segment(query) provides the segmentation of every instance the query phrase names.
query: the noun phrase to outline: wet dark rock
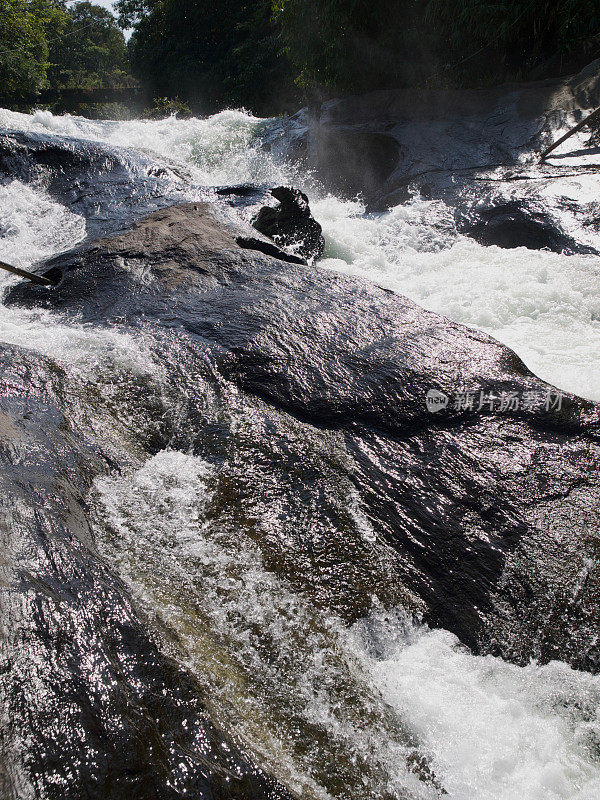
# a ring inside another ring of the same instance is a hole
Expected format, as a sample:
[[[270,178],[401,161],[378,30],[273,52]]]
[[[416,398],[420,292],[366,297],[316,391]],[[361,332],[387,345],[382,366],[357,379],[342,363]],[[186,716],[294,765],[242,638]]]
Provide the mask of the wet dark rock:
[[[289,187],[278,187],[271,190],[271,195],[279,202],[276,207],[264,206],[252,221],[253,227],[276,242],[304,259],[313,261],[318,259],[322,256],[324,248],[324,240],[320,224],[312,217],[307,196],[297,189]]]
[[[180,194],[177,177],[115,149],[65,141],[63,150],[48,138],[8,134],[0,140],[0,175],[44,184],[51,195],[86,216],[91,233],[121,232],[85,243],[37,266],[59,282],[53,289],[19,283],[5,294],[8,304],[61,312],[61,323],[87,323],[86,335],[113,329],[143,337],[164,374],[158,387],[123,370],[118,381],[85,381],[46,358],[15,348],[0,349],[0,614],[4,640],[0,653],[0,797],[173,799],[179,796],[240,800],[289,797],[216,722],[199,674],[192,675],[171,657],[180,645],[167,620],[150,620],[97,549],[92,482],[95,476],[129,470],[168,447],[220,465],[238,457],[237,471],[216,488],[211,508],[215,524],[261,531],[255,521],[277,509],[277,535],[259,544],[265,565],[324,614],[337,614],[349,624],[372,610],[375,595],[387,610],[398,606],[450,630],[475,651],[498,653],[517,663],[557,658],[583,669],[600,671],[600,522],[600,408],[571,394],[546,409],[549,386],[530,373],[514,352],[485,335],[421,309],[410,301],[362,280],[303,265],[249,224],[259,209],[276,199],[260,188],[197,189],[203,201],[167,208]],[[515,393],[532,401],[527,407],[476,407],[481,392]],[[436,414],[427,410],[426,396],[432,389],[449,400]],[[417,184],[437,196],[445,184],[431,172]],[[512,187],[530,179],[521,168],[503,180]],[[456,403],[458,391],[473,391],[475,408]],[[494,205],[492,178],[485,184],[485,202]],[[345,506],[359,502],[360,526]],[[328,498],[341,490],[343,510]],[[364,524],[372,525],[373,541],[365,541]]]
[[[255,197],[262,192],[255,187],[250,185],[240,185],[242,186],[228,187],[222,187],[217,189],[216,192],[218,195],[225,196],[250,197]]]
[[[154,210],[179,202],[188,195],[189,185],[175,169],[157,168],[156,163],[144,155],[92,142],[63,138],[58,142],[55,136],[16,131],[0,131],[0,180],[17,180],[43,187],[53,199],[86,218],[87,230],[90,237],[105,235],[127,227],[133,222]]]
[[[580,244],[561,230],[560,225],[542,208],[536,208],[534,204],[519,200],[509,200],[474,206],[464,212],[456,211],[457,230],[473,238],[481,244],[487,246],[494,245],[504,248],[522,247],[539,250],[544,249],[559,253],[570,254],[598,254],[592,246]]]
[[[284,260],[303,262],[320,258],[325,247],[321,226],[312,217],[306,195],[291,187],[264,188],[246,185],[212,188],[196,186],[174,166],[159,166],[144,154],[77,139],[60,138],[27,132],[0,131],[0,180],[17,180],[43,187],[51,197],[86,219],[86,230],[89,239],[123,230],[153,211],[189,199],[220,201],[249,220],[253,219],[255,228],[276,242],[280,250],[272,250],[272,254],[287,252]]]
[[[329,100],[318,108],[304,109],[292,117],[273,122],[264,137],[264,147],[295,159],[313,171],[327,188],[350,196],[361,195],[369,211],[382,211],[418,197],[443,201],[466,216],[477,216],[480,204],[496,208],[515,202],[523,204],[520,219],[500,221],[482,220],[464,232],[500,245],[562,248],[561,242],[572,239],[565,252],[586,252],[587,238],[562,229],[557,211],[569,180],[568,196],[576,198],[582,193],[576,179],[598,171],[599,164],[561,164],[561,155],[540,166],[538,153],[600,103],[600,61],[596,61],[576,76],[476,90],[437,90],[409,89],[387,90]],[[577,199],[574,211],[582,223],[599,212],[585,199]],[[540,201],[541,192],[554,184],[563,186]],[[587,148],[575,155],[593,155],[595,145],[592,141]],[[531,217],[527,204],[536,197],[536,213]]]
[[[388,180],[395,170],[402,151],[401,146],[393,135],[378,131],[366,131],[358,126],[353,130],[353,126],[344,124],[340,127],[331,128],[325,125],[315,126],[311,153],[318,153],[318,175],[327,186],[337,193],[349,197],[353,197],[360,194],[369,198],[380,192],[382,186],[386,186]]]
[[[136,463],[136,446],[118,420],[103,419],[102,401],[83,385],[78,385],[50,360],[17,348],[1,347],[0,352],[0,616],[3,624],[0,654],[0,795],[4,798],[35,797],[53,800],[88,798],[173,800],[184,795],[207,800],[290,799],[286,791],[260,769],[211,721],[199,681],[163,653],[149,623],[134,606],[122,581],[110,570],[96,549],[85,498],[94,476]]]
[[[386,546],[398,582],[422,601],[427,621],[453,631],[471,648],[503,653],[518,662],[559,657],[585,670],[600,668],[596,631],[600,618],[597,550],[600,530],[592,511],[600,500],[600,409],[596,404],[565,394],[559,407],[546,407],[550,387],[530,373],[514,353],[488,336],[421,309],[411,301],[354,278],[308,268],[239,247],[235,239],[248,233],[203,203],[159,211],[125,233],[52,259],[43,268],[63,270],[62,283],[52,290],[22,284],[8,292],[7,302],[49,308],[96,326],[119,325],[135,330],[143,319],[144,329],[176,331],[187,343],[190,372],[208,359],[221,379],[305,425],[343,434],[350,460],[347,469],[375,531]],[[534,400],[517,408],[464,408],[455,402],[458,391],[514,394]],[[433,415],[424,402],[430,389],[448,395],[448,406]],[[590,570],[590,580],[580,582],[582,569]]]

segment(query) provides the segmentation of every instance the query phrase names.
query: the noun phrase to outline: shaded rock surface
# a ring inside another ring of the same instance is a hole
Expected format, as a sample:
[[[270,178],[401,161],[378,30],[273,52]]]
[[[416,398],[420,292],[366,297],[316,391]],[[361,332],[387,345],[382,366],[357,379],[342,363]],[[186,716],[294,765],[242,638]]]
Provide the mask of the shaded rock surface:
[[[597,629],[600,601],[596,587],[598,524],[591,511],[598,502],[599,410],[597,405],[565,394],[560,408],[545,408],[549,387],[535,377],[509,349],[487,336],[420,309],[415,303],[360,280],[294,265],[236,245],[240,229],[205,204],[190,204],[154,213],[126,233],[85,246],[47,262],[42,269],[61,269],[64,278],[55,290],[20,284],[8,293],[8,302],[53,309],[97,326],[150,324],[158,338],[165,329],[182,337],[188,350],[187,370],[208,359],[214,372],[246,393],[312,427],[342,433],[350,460],[347,473],[360,495],[367,516],[389,551],[398,584],[421,603],[427,620],[455,632],[470,647],[503,653],[523,664],[532,657],[565,659],[580,668],[598,669]],[[426,410],[425,396],[432,388],[454,399],[458,391],[513,393],[531,398],[529,408],[458,409],[453,402],[435,415]],[[582,570],[589,570],[589,580],[581,581]]]
[[[265,147],[300,161],[317,174],[326,186],[349,196],[362,195],[371,210],[384,210],[419,195],[444,201],[459,211],[459,229],[466,213],[472,224],[463,226],[464,233],[485,236],[500,246],[560,249],[565,252],[587,252],[598,245],[590,241],[582,227],[590,217],[598,216],[598,199],[590,199],[589,182],[598,189],[598,148],[590,138],[590,131],[572,139],[541,165],[537,157],[541,150],[600,105],[600,62],[595,62],[574,77],[475,90],[388,90],[331,100],[316,108],[304,109],[288,119],[274,121],[265,137]],[[572,218],[569,230],[564,230],[564,204],[567,200]],[[492,226],[486,216],[490,208],[498,209]],[[504,221],[498,211],[504,206]]]
[[[539,202],[513,200],[496,200],[489,203],[481,203],[464,211],[457,209],[455,219],[458,231],[472,237],[481,244],[487,246],[495,245],[504,248],[512,248],[523,247],[536,250],[546,249],[557,253],[574,254],[594,254],[598,251],[590,245],[579,243],[561,229]]]
[[[322,256],[325,245],[321,225],[312,218],[307,196],[298,190],[290,187],[278,187],[271,190],[271,195],[279,202],[276,207],[263,206],[251,223],[257,230],[273,239],[285,248],[292,249],[301,257],[312,261],[317,260]]]
[[[15,131],[0,131],[0,179],[21,181],[41,187],[55,200],[86,219],[88,233],[91,238],[121,229],[154,210],[189,198],[190,185],[177,170],[161,165],[142,155],[92,142],[63,138],[58,141],[55,136]]]

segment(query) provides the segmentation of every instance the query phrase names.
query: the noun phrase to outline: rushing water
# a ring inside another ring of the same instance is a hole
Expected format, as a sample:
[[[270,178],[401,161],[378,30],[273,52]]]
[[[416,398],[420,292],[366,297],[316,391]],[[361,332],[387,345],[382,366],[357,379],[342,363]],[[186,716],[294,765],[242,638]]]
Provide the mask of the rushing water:
[[[484,330],[513,348],[537,375],[561,388],[592,399],[600,399],[600,374],[596,362],[600,346],[600,298],[597,291],[600,269],[596,256],[568,256],[519,248],[512,250],[481,246],[472,240],[455,234],[449,210],[441,203],[419,199],[385,213],[365,215],[362,205],[323,194],[312,177],[300,174],[263,152],[256,139],[266,127],[266,122],[236,111],[226,111],[208,119],[116,122],[97,122],[68,116],[56,118],[46,111],[30,116],[0,110],[0,126],[64,135],[138,148],[186,166],[197,182],[209,185],[252,183],[264,184],[295,183],[309,192],[313,213],[323,225],[327,243],[324,267],[364,276],[411,298],[422,306]],[[568,184],[553,189],[567,195],[586,189]]]
[[[99,545],[145,608],[180,636],[173,654],[197,674],[211,700],[213,713],[235,732],[271,772],[306,797],[433,798],[443,789],[453,800],[590,799],[600,796],[600,678],[555,663],[517,667],[496,658],[470,655],[450,633],[413,625],[403,613],[376,612],[348,627],[334,608],[324,612],[308,589],[319,575],[300,576],[295,580],[272,568],[259,537],[278,534],[282,507],[257,500],[251,525],[222,513],[222,493],[253,468],[227,459],[214,463],[189,454],[164,449],[131,473],[97,479],[92,496]],[[0,110],[0,126],[136,147],[180,165],[202,185],[296,183],[309,191],[313,212],[324,228],[327,244],[324,267],[365,276],[408,296],[428,308],[487,331],[511,346],[537,374],[565,389],[600,400],[600,373],[594,363],[600,350],[599,268],[597,258],[484,247],[455,234],[448,208],[422,199],[384,214],[366,215],[360,204],[324,195],[311,177],[299,175],[261,150],[256,140],[266,123],[232,110],[206,120],[108,123],[40,112],[30,116]],[[148,378],[160,392],[162,376],[143,341],[116,330],[99,333],[44,313],[1,308],[0,340],[44,352],[87,379],[111,385],[124,373]],[[23,265],[72,246],[85,235],[85,221],[37,190],[14,180],[0,187],[0,258]],[[344,534],[366,548],[375,540],[351,488],[329,481],[326,504],[346,520]],[[228,423],[237,440],[261,440],[243,416]],[[324,443],[323,465],[343,458],[343,446],[334,439]],[[318,504],[297,524],[323,526]],[[253,479],[267,495],[268,469]],[[265,445],[263,461],[275,458]]]

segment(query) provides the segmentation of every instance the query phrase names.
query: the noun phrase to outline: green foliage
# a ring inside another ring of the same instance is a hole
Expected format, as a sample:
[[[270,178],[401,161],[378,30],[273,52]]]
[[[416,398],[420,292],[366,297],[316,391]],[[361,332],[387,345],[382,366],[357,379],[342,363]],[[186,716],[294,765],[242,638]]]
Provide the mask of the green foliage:
[[[154,98],[179,97],[196,111],[212,111],[225,106],[244,107],[263,115],[296,108],[302,94],[335,94],[402,86],[479,86],[506,80],[551,76],[578,69],[600,55],[600,0],[318,0],[139,0],[118,0],[119,21],[105,8],[84,1],[68,7],[65,0],[0,0],[0,103],[31,103],[42,90],[108,90],[134,86],[128,62]],[[136,26],[128,49],[120,27]],[[160,115],[162,99],[151,112]]]
[[[131,28],[142,20],[146,16],[151,13],[154,7],[158,5],[161,0],[120,0],[115,3],[115,7],[119,14],[118,19],[119,24],[123,29],[127,29]]]
[[[21,100],[37,92],[47,85],[47,77],[48,49],[42,20],[31,11],[26,0],[0,0],[0,99],[4,102],[11,99]]]
[[[50,58],[52,65],[49,74],[51,85],[65,87],[112,87],[122,85],[126,78],[127,54],[124,37],[114,17],[107,9],[89,2],[78,2],[70,9],[67,21],[62,30],[62,35],[50,45]]]
[[[188,105],[177,98],[159,97],[161,98],[155,98],[151,107],[144,110],[142,117],[149,119],[164,119],[174,115],[182,119],[188,118],[192,116],[192,112]]]
[[[80,2],[68,9],[64,0],[0,0],[0,101],[12,105],[33,100],[42,89],[83,88],[101,87],[108,88],[131,85],[131,80],[127,72],[127,51],[124,36],[113,15],[106,9],[88,2]]]
[[[122,24],[136,24],[130,48],[133,69],[154,95],[181,96],[196,109],[210,111],[228,105],[247,107],[258,113],[273,113],[293,108],[300,98],[294,84],[307,96],[368,91],[383,88],[405,86],[477,86],[514,79],[542,77],[574,71],[600,55],[600,8],[598,0],[318,0],[212,0],[211,4],[194,0],[120,0],[118,7]]]
[[[321,86],[336,92],[358,91],[403,85],[480,85],[494,81],[561,74],[581,67],[600,55],[600,6],[597,0],[369,0],[324,0],[318,4],[305,0],[273,0],[273,18],[279,26],[282,46],[294,66],[298,83],[306,87]]]
[[[428,0],[426,22],[448,32],[442,40],[439,61],[441,69],[446,70],[451,80],[462,84],[472,82],[472,75],[491,81],[561,74],[579,68],[600,55],[600,6],[597,0],[458,0],[452,3],[446,0]]]
[[[271,0],[213,0],[209,3],[192,0],[160,0],[152,3],[149,11],[138,22],[130,43],[130,59],[134,72],[148,87],[154,96],[180,96],[200,111],[210,111],[225,106],[246,106],[259,113],[268,112],[274,107],[273,97],[280,98],[292,83],[287,61],[278,55],[279,44],[271,22]],[[117,7],[123,19],[128,21],[141,12],[147,0],[121,0]]]
[[[89,119],[107,119],[122,120],[133,119],[134,115],[131,109],[122,103],[80,103],[73,108],[73,113],[81,117],[86,117]]]
[[[305,87],[317,86],[330,87],[338,91],[366,91],[387,86],[418,83],[428,72],[429,52],[436,40],[436,32],[430,29],[424,37],[423,26],[423,4],[412,0],[325,0],[317,4],[303,0],[273,0],[273,18],[280,28],[282,46],[297,71],[296,82]]]

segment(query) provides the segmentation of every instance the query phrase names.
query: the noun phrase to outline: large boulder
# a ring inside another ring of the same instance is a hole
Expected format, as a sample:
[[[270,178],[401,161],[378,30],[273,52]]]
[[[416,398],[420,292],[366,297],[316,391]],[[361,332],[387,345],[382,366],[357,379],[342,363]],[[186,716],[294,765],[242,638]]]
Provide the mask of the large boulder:
[[[1,130],[0,135],[0,180],[18,180],[43,189],[54,199],[85,218],[88,235],[92,237],[107,234],[125,227],[154,210],[177,202],[191,190],[188,183],[175,166],[158,164],[145,155],[90,141],[64,138],[59,140],[53,135],[19,131]]]
[[[154,336],[165,369],[194,376],[200,368],[276,412],[305,426],[307,442],[317,441],[318,430],[342,437],[348,461],[343,469],[356,488],[365,515],[387,551],[396,582],[430,623],[451,630],[475,650],[501,653],[523,664],[532,657],[565,659],[578,667],[596,670],[599,665],[598,518],[592,513],[599,500],[600,417],[598,405],[557,391],[531,374],[512,351],[488,336],[421,309],[411,301],[359,279],[294,264],[237,244],[249,231],[213,207],[196,203],[158,211],[118,236],[96,241],[53,259],[39,268],[62,276],[53,290],[21,283],[7,294],[7,303],[52,309],[92,326],[118,326]],[[363,602],[353,604],[359,614],[365,611],[376,584],[371,584]],[[339,570],[343,570],[344,550],[339,551]],[[170,355],[176,331],[177,355]]]

